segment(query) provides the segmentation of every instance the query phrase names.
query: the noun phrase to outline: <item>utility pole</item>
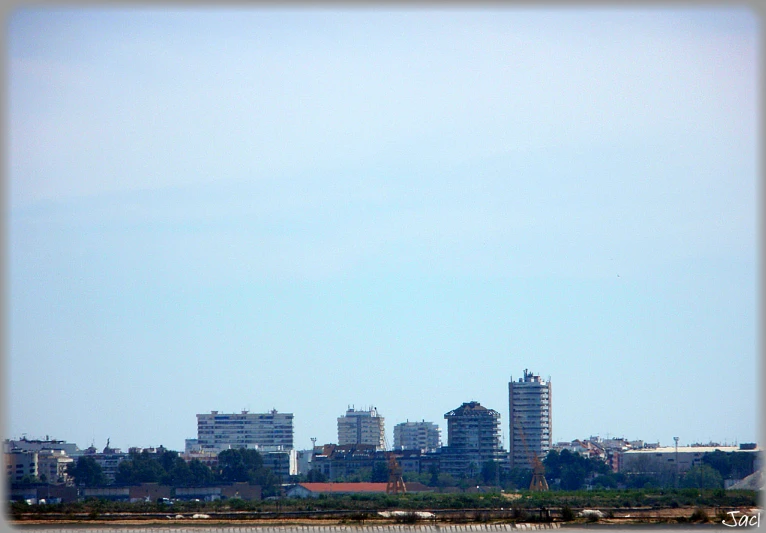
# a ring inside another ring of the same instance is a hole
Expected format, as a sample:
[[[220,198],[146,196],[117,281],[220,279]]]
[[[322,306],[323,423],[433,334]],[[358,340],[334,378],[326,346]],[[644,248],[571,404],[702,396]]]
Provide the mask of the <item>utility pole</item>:
[[[676,472],[675,473],[675,488],[678,488],[679,479],[679,475],[678,452],[678,445],[679,437],[675,436],[677,437],[673,437],[673,438],[675,442],[675,460],[674,458]]]

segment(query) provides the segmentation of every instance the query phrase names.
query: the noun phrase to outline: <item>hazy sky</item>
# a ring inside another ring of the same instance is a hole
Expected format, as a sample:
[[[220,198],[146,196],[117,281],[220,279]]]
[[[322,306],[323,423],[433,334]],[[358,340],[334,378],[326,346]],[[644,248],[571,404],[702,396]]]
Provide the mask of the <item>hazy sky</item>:
[[[164,446],[182,451],[185,438],[196,438],[196,413],[276,410],[295,413],[295,447],[337,441],[336,419],[350,406],[375,406],[386,419],[387,438],[397,422],[425,419],[440,424],[446,444],[445,413],[472,399],[501,412],[505,446],[508,434],[508,381],[528,369],[553,381],[553,440],[614,436],[671,443],[755,441],[759,434],[758,322],[759,20],[745,8],[544,9],[426,6],[408,10],[335,5],[251,9],[45,8],[14,10],[7,19],[7,247],[6,437],[61,438],[81,446]]]

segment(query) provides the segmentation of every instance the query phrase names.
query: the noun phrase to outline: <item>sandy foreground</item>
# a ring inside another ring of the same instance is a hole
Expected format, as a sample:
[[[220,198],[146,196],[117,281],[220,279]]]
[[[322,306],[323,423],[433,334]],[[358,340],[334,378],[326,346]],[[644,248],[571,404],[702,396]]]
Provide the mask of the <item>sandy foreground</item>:
[[[110,519],[106,518],[81,520],[14,520],[9,523],[13,525],[30,527],[39,526],[135,527],[170,526],[204,527],[204,528],[233,526],[242,527],[282,528],[287,527],[315,527],[319,529],[340,526],[398,526],[404,528],[422,525],[428,525],[443,528],[454,526],[505,524],[514,522],[510,520],[467,521],[421,519],[411,524],[398,523],[394,520],[374,516],[370,519],[360,520],[321,518],[281,518],[260,519],[244,518],[240,519],[192,518],[192,513],[182,513],[183,519],[170,514],[164,519],[153,518]],[[715,508],[679,507],[663,509],[648,509],[612,510],[613,516],[598,519],[598,523],[619,525],[638,524],[657,524],[687,522],[695,511],[699,509],[704,510],[710,524],[720,524],[721,520],[717,515],[722,509]],[[735,518],[740,521],[745,515],[753,526],[760,527],[761,508],[739,508]],[[553,522],[559,526],[585,524],[589,522],[584,518],[579,518],[567,523],[557,519]],[[734,520],[731,514],[726,514],[726,520],[730,525]],[[766,518],[762,524],[766,525]]]

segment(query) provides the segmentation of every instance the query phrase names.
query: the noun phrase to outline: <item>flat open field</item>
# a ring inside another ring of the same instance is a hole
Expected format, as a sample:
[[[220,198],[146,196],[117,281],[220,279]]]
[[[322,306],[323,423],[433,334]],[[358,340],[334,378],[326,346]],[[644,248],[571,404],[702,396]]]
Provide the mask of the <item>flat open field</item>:
[[[258,517],[259,513],[245,511],[234,513],[207,513],[208,518],[192,518],[194,513],[183,513],[160,515],[156,513],[121,513],[105,514],[95,518],[84,516],[57,517],[51,516],[41,520],[39,516],[24,516],[10,522],[13,526],[23,529],[93,529],[108,531],[123,529],[177,529],[212,530],[233,528],[237,530],[322,531],[338,531],[363,528],[378,531],[436,530],[447,531],[499,531],[511,529],[542,529],[588,525],[683,524],[710,524],[721,525],[723,517],[731,524],[732,518],[728,511],[737,511],[736,517],[750,516],[759,521],[760,510],[755,508],[680,507],[663,509],[638,508],[626,509],[600,509],[605,516],[594,521],[579,517],[564,522],[558,509],[549,509],[550,520],[540,521],[540,509],[528,509],[524,517],[514,517],[509,512],[480,510],[470,511],[436,511],[433,519],[382,518],[375,513],[350,515],[343,517]]]

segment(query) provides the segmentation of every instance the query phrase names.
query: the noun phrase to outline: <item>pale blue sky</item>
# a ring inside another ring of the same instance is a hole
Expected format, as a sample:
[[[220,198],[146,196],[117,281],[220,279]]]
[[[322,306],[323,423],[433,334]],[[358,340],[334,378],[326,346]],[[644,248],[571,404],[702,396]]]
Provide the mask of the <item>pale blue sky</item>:
[[[336,419],[349,406],[376,406],[385,419],[389,441],[396,422],[425,419],[439,423],[447,440],[443,414],[472,399],[500,412],[507,444],[508,380],[529,369],[553,380],[553,429],[555,441],[601,434],[657,442],[755,441],[759,434],[758,326],[759,20],[747,9],[526,9],[423,6],[408,10],[338,6],[293,8],[21,9],[7,18],[7,390],[6,436],[55,437],[80,444],[183,447],[185,438],[196,437],[196,412],[276,409],[295,413],[295,447],[336,441]]]

